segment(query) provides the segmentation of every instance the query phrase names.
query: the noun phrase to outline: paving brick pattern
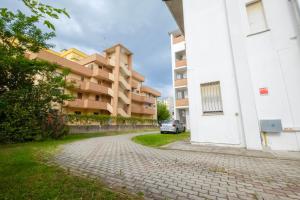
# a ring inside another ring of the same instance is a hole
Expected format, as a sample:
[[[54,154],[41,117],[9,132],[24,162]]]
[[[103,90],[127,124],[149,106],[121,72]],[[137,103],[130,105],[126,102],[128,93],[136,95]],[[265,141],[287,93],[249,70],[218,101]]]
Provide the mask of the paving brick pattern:
[[[143,192],[146,199],[253,199],[270,200],[289,199],[300,199],[300,161],[250,157],[197,152],[155,149],[136,144],[129,139],[137,134],[95,138],[72,143],[64,146],[60,152],[55,158],[55,162],[72,171],[91,177],[99,177],[112,187],[122,187],[136,193]]]

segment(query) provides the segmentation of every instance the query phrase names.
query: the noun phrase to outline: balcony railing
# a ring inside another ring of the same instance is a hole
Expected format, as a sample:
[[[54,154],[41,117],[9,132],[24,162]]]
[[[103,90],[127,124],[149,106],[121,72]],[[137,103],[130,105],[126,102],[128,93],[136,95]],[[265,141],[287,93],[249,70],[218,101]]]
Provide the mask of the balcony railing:
[[[186,99],[176,99],[176,107],[184,107],[189,106],[188,98],[184,98]]]
[[[118,114],[124,117],[129,117],[129,116],[122,108],[118,108]]]
[[[138,88],[138,82],[134,80],[132,80],[132,85],[131,83],[132,88]]]
[[[110,88],[100,85],[96,83],[90,82],[81,81],[76,79],[68,79],[67,81],[72,84],[74,88],[73,88],[74,90],[85,91],[96,94],[104,94],[108,95],[113,96],[113,90]]]
[[[137,72],[135,71],[133,71],[132,74],[133,78],[142,82],[146,81],[145,80],[145,77]]]
[[[119,91],[119,97],[124,103],[129,105],[130,104],[130,100],[123,92]]]
[[[173,37],[173,44],[175,44],[185,41],[185,39],[183,35],[182,35],[178,37]]]
[[[112,113],[113,109],[111,105],[109,103],[98,101],[96,101],[88,99],[82,100],[84,99],[76,99],[72,101],[67,101],[65,104],[66,107],[75,108],[87,109],[100,110],[106,110]]]
[[[186,59],[182,59],[184,60],[176,60],[176,68],[181,67],[187,66],[187,62]]]
[[[125,79],[121,76],[120,75],[119,80],[121,84],[124,88],[124,89],[129,90],[131,89],[131,87]]]
[[[161,96],[161,93],[152,88],[146,86],[142,86],[141,88],[141,92],[148,93],[153,95],[157,97]]]
[[[147,108],[142,105],[138,106],[139,105],[132,105],[131,110],[132,113],[139,114],[154,115],[156,113],[155,109],[151,108]]]
[[[81,99],[76,99],[72,101],[67,101],[65,104],[66,107],[79,108],[85,108],[85,101]]]
[[[141,102],[143,102],[153,104],[155,103],[155,99],[153,98],[151,98],[144,96],[133,93],[132,94],[132,101]]]
[[[86,108],[92,109],[107,110],[107,103],[105,102],[90,100],[85,100],[86,102]]]
[[[131,71],[124,65],[126,64],[120,64],[120,69],[122,70],[123,74],[124,74],[128,77],[131,76]]]
[[[184,79],[179,79],[175,80],[175,87],[178,87],[187,86],[187,79],[186,78]]]
[[[114,81],[114,77],[113,74],[108,72],[101,69],[97,69],[94,73],[93,76],[99,79],[102,79],[113,82]]]

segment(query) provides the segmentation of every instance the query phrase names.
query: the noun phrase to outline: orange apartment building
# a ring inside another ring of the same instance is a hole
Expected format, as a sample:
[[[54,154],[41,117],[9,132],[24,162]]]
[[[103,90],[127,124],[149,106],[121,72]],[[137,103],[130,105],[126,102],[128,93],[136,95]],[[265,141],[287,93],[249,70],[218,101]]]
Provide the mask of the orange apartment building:
[[[73,87],[65,90],[65,93],[70,94],[76,99],[65,102],[63,108],[63,112],[69,114],[93,114],[97,115],[102,114],[115,116],[132,117],[139,117],[151,119],[157,119],[157,113],[156,107],[157,99],[161,93],[149,87],[142,85],[146,77],[133,70],[133,61],[132,63],[133,54],[127,48],[119,44],[105,50],[101,55],[97,53],[90,55],[73,48],[59,52],[55,52],[51,50],[45,50],[38,53],[30,54],[30,59],[39,59],[58,64],[60,66],[57,70],[59,74],[63,69],[67,69],[71,72],[65,77],[67,82],[72,83]]]

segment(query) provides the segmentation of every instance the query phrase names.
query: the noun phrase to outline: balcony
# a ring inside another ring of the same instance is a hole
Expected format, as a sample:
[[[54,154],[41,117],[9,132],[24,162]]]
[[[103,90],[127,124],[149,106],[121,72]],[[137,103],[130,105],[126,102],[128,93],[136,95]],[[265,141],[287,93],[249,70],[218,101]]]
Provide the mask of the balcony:
[[[94,54],[80,60],[79,63],[79,64],[84,65],[86,65],[90,63],[94,63],[93,62],[99,65],[104,65],[110,68],[113,68],[113,66],[109,64],[108,60],[106,59],[104,55],[102,55],[95,53],[97,54]]]
[[[129,90],[131,89],[131,87],[128,83],[124,78],[125,77],[120,76],[119,79],[119,81],[124,89]]]
[[[123,92],[119,91],[119,97],[125,104],[129,105],[130,104],[130,100]]]
[[[85,101],[81,99],[76,99],[72,101],[67,101],[65,104],[66,107],[77,108],[85,108]]]
[[[188,107],[189,105],[188,98],[184,98],[186,99],[177,99],[176,102],[176,107]]]
[[[135,71],[133,71],[132,74],[133,78],[139,81],[144,82],[145,81],[145,77],[137,72]]]
[[[129,116],[122,108],[118,108],[118,114],[124,117],[129,117]]]
[[[185,41],[185,39],[183,35],[177,37],[173,37],[173,44],[175,44]]]
[[[132,105],[131,110],[132,113],[139,114],[151,115],[155,115],[156,112],[155,109],[151,108],[145,108],[144,106],[140,105],[141,106],[137,105]]]
[[[187,86],[187,79],[186,78],[184,79],[179,79],[175,80],[175,87],[180,87]]]
[[[110,96],[113,96],[113,90],[107,87],[91,82],[87,82],[85,85],[85,90],[92,93],[102,94],[106,94]]]
[[[113,74],[108,72],[101,69],[97,69],[94,73],[93,76],[99,79],[101,79],[113,82],[114,81],[114,77]]]
[[[155,104],[155,99],[153,98],[151,98],[144,96],[133,93],[132,94],[132,101],[140,102],[144,103]]]
[[[148,93],[148,94],[152,94],[152,95],[157,97],[161,96],[161,93],[157,91],[156,90],[146,86],[142,86],[141,88],[141,92]]]
[[[132,88],[138,89],[136,88],[138,88],[138,84],[140,83],[136,82],[138,81],[132,80],[132,85],[131,83]]]
[[[176,60],[176,68],[183,67],[187,66],[187,60],[185,59],[181,60]]]
[[[67,78],[67,83],[71,84],[72,88],[71,89],[78,91],[84,91],[86,87],[86,82],[79,80],[75,79]]]
[[[76,62],[74,62],[59,56],[46,50],[44,50],[40,52],[35,54],[34,53],[30,55],[30,59],[36,59],[45,60],[49,62],[54,63],[58,65],[58,68],[64,68],[68,69],[72,72],[78,74],[83,75],[87,77],[91,77],[92,75],[92,70],[81,65]]]
[[[124,75],[128,77],[131,76],[131,71],[124,65],[126,64],[120,64],[120,69],[123,73]]]
[[[85,101],[86,105],[86,108],[91,109],[107,110],[107,103],[105,102],[90,100],[85,100],[86,102]]]
[[[76,99],[73,101],[67,101],[65,105],[66,107],[75,108],[87,109],[100,110],[106,110],[112,113],[113,109],[111,105],[105,102],[97,101],[86,99],[85,100],[81,99]]]
[[[111,96],[113,96],[113,90],[110,88],[91,82],[88,82],[82,81],[75,79],[68,79],[67,81],[72,84],[74,88],[72,88],[73,90],[78,91],[85,91],[96,94],[105,94]]]

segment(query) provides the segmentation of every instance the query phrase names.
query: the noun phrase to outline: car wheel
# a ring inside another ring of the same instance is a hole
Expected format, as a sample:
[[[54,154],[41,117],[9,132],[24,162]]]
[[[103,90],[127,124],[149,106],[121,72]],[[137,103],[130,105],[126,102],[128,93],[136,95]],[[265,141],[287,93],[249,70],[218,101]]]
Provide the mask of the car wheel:
[[[162,134],[165,132],[161,131],[159,132]]]

